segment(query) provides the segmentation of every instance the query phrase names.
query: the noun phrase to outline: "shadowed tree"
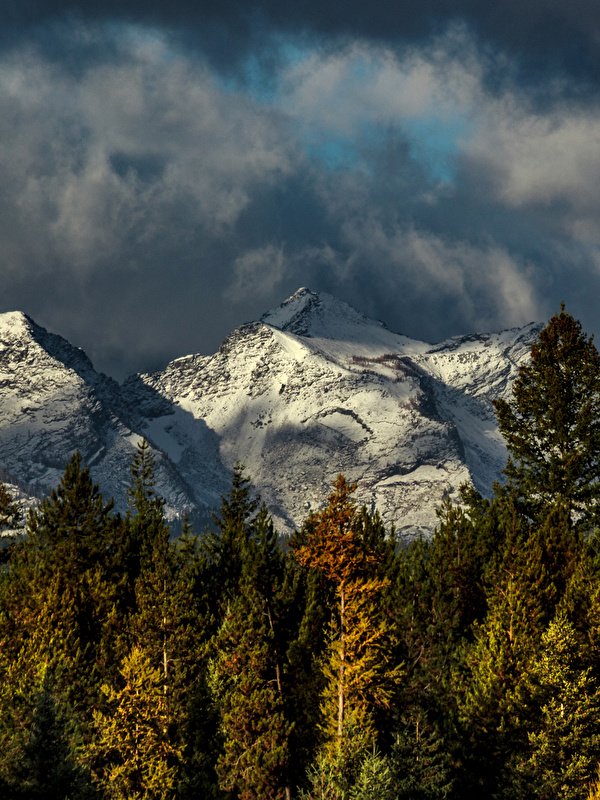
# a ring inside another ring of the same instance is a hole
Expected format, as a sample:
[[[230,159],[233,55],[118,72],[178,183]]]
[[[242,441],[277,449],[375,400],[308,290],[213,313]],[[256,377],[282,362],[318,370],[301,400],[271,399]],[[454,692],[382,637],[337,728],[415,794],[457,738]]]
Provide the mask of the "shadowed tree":
[[[513,388],[513,399],[510,403],[500,398],[494,402],[500,431],[505,439],[510,456],[505,469],[509,485],[529,519],[538,520],[558,502],[566,507],[571,523],[587,532],[600,522],[600,483],[598,479],[600,468],[600,356],[591,338],[583,333],[579,322],[565,312],[563,303],[561,311],[552,318],[531,348],[531,363],[521,367]]]
[[[96,797],[88,770],[77,761],[73,744],[74,733],[54,693],[51,671],[46,669],[37,697],[32,719],[27,738],[21,750],[7,796],[17,800],[63,800],[67,798],[74,800],[84,800]]]

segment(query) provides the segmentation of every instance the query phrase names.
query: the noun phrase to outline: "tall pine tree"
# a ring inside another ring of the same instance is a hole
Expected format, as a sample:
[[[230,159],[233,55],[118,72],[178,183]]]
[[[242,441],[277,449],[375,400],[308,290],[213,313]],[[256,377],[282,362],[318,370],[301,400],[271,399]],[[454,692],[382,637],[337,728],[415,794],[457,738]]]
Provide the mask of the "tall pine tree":
[[[600,483],[597,478],[600,468],[600,357],[591,337],[585,335],[579,322],[565,312],[563,303],[561,311],[552,318],[532,347],[530,364],[521,367],[513,388],[513,401],[499,399],[494,401],[500,430],[506,441],[510,456],[505,471],[509,485],[516,495],[522,507],[531,519],[539,520],[552,507],[558,503],[566,507],[571,523],[588,532],[600,522]]]

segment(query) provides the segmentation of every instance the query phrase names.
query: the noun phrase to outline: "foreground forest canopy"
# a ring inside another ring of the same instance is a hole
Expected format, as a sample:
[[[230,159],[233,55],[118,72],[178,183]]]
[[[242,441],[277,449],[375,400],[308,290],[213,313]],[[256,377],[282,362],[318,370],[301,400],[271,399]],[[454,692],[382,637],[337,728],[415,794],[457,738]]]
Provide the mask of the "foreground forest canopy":
[[[69,461],[58,489],[27,517],[24,536],[7,550],[0,583],[0,796],[8,798],[237,798],[241,800],[409,800],[464,798],[599,799],[600,710],[600,357],[592,341],[563,307],[541,333],[528,366],[521,369],[512,402],[497,401],[495,411],[509,451],[505,483],[487,500],[469,486],[462,487],[462,505],[443,504],[434,537],[399,548],[378,517],[353,503],[353,488],[341,474],[333,485],[328,504],[282,544],[241,465],[236,466],[212,530],[195,537],[185,524],[181,538],[172,540],[153,481],[153,464],[146,442],[141,443],[131,469],[128,514],[120,518],[100,495],[78,453]],[[11,530],[20,522],[18,509],[4,488],[0,492],[0,525]]]

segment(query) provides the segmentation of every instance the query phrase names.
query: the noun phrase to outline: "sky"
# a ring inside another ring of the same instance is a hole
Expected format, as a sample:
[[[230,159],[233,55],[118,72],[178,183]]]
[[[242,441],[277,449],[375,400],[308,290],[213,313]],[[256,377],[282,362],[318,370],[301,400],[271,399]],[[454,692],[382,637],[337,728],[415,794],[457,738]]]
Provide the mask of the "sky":
[[[564,303],[588,333],[600,334],[600,9],[597,0],[452,0],[370,0],[199,0],[169,4],[155,0],[2,0],[0,26],[0,311],[23,310],[40,324],[86,350],[97,368],[119,379],[132,372],[157,370],[174,358],[194,352],[211,354],[234,327],[257,318],[302,286],[334,294],[400,333],[433,342],[455,335],[495,330],[548,319]]]

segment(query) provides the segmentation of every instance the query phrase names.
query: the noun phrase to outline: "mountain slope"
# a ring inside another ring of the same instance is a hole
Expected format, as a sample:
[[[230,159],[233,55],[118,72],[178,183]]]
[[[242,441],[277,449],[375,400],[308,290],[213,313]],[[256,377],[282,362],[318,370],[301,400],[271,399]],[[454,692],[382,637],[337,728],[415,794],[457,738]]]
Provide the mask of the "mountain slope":
[[[126,510],[130,463],[141,435],[148,438],[157,460],[157,490],[166,500],[171,519],[189,510],[205,521],[229,487],[231,467],[241,460],[283,532],[293,530],[311,510],[321,508],[339,471],[358,483],[357,502],[379,510],[387,526],[395,525],[400,535],[429,534],[436,524],[435,509],[446,495],[456,497],[460,483],[470,480],[486,494],[505,463],[506,454],[490,401],[497,396],[508,397],[520,364],[528,360],[531,344],[542,326],[533,325],[499,333],[454,338],[433,346],[395,333],[332,296],[301,289],[279,307],[232,332],[213,356],[192,355],[173,361],[156,374],[131,376],[122,386],[95,371],[87,355],[17,311],[0,315],[0,469],[39,494],[57,485],[70,454],[79,449],[106,497],[114,496],[118,509]]]
[[[470,479],[485,494],[499,477],[506,455],[494,418],[491,398],[508,395],[520,363],[528,359],[530,347],[540,328],[534,325],[497,334],[457,338],[432,346],[389,331],[383,324],[367,318],[334,297],[301,289],[279,307],[265,314],[261,321],[240,327],[229,336],[214,357],[192,356],[175,360],[159,373],[131,377],[122,387],[127,403],[142,409],[146,417],[145,435],[166,453],[202,505],[214,506],[227,486],[229,471],[237,459],[244,463],[281,529],[290,531],[311,511],[325,504],[331,482],[340,471],[358,484],[357,501],[378,508],[387,526],[395,524],[400,534],[431,533],[436,521],[435,508],[446,495],[455,496],[461,483]]]
[[[0,466],[36,493],[43,494],[56,486],[72,453],[79,449],[108,498],[112,495],[123,510],[126,506],[126,491],[131,463],[141,434],[134,432],[145,424],[143,418],[124,402],[119,385],[111,379],[95,371],[86,354],[57,335],[51,334],[20,312],[0,314]],[[157,450],[159,481],[173,506],[192,502],[190,495],[168,461]]]

